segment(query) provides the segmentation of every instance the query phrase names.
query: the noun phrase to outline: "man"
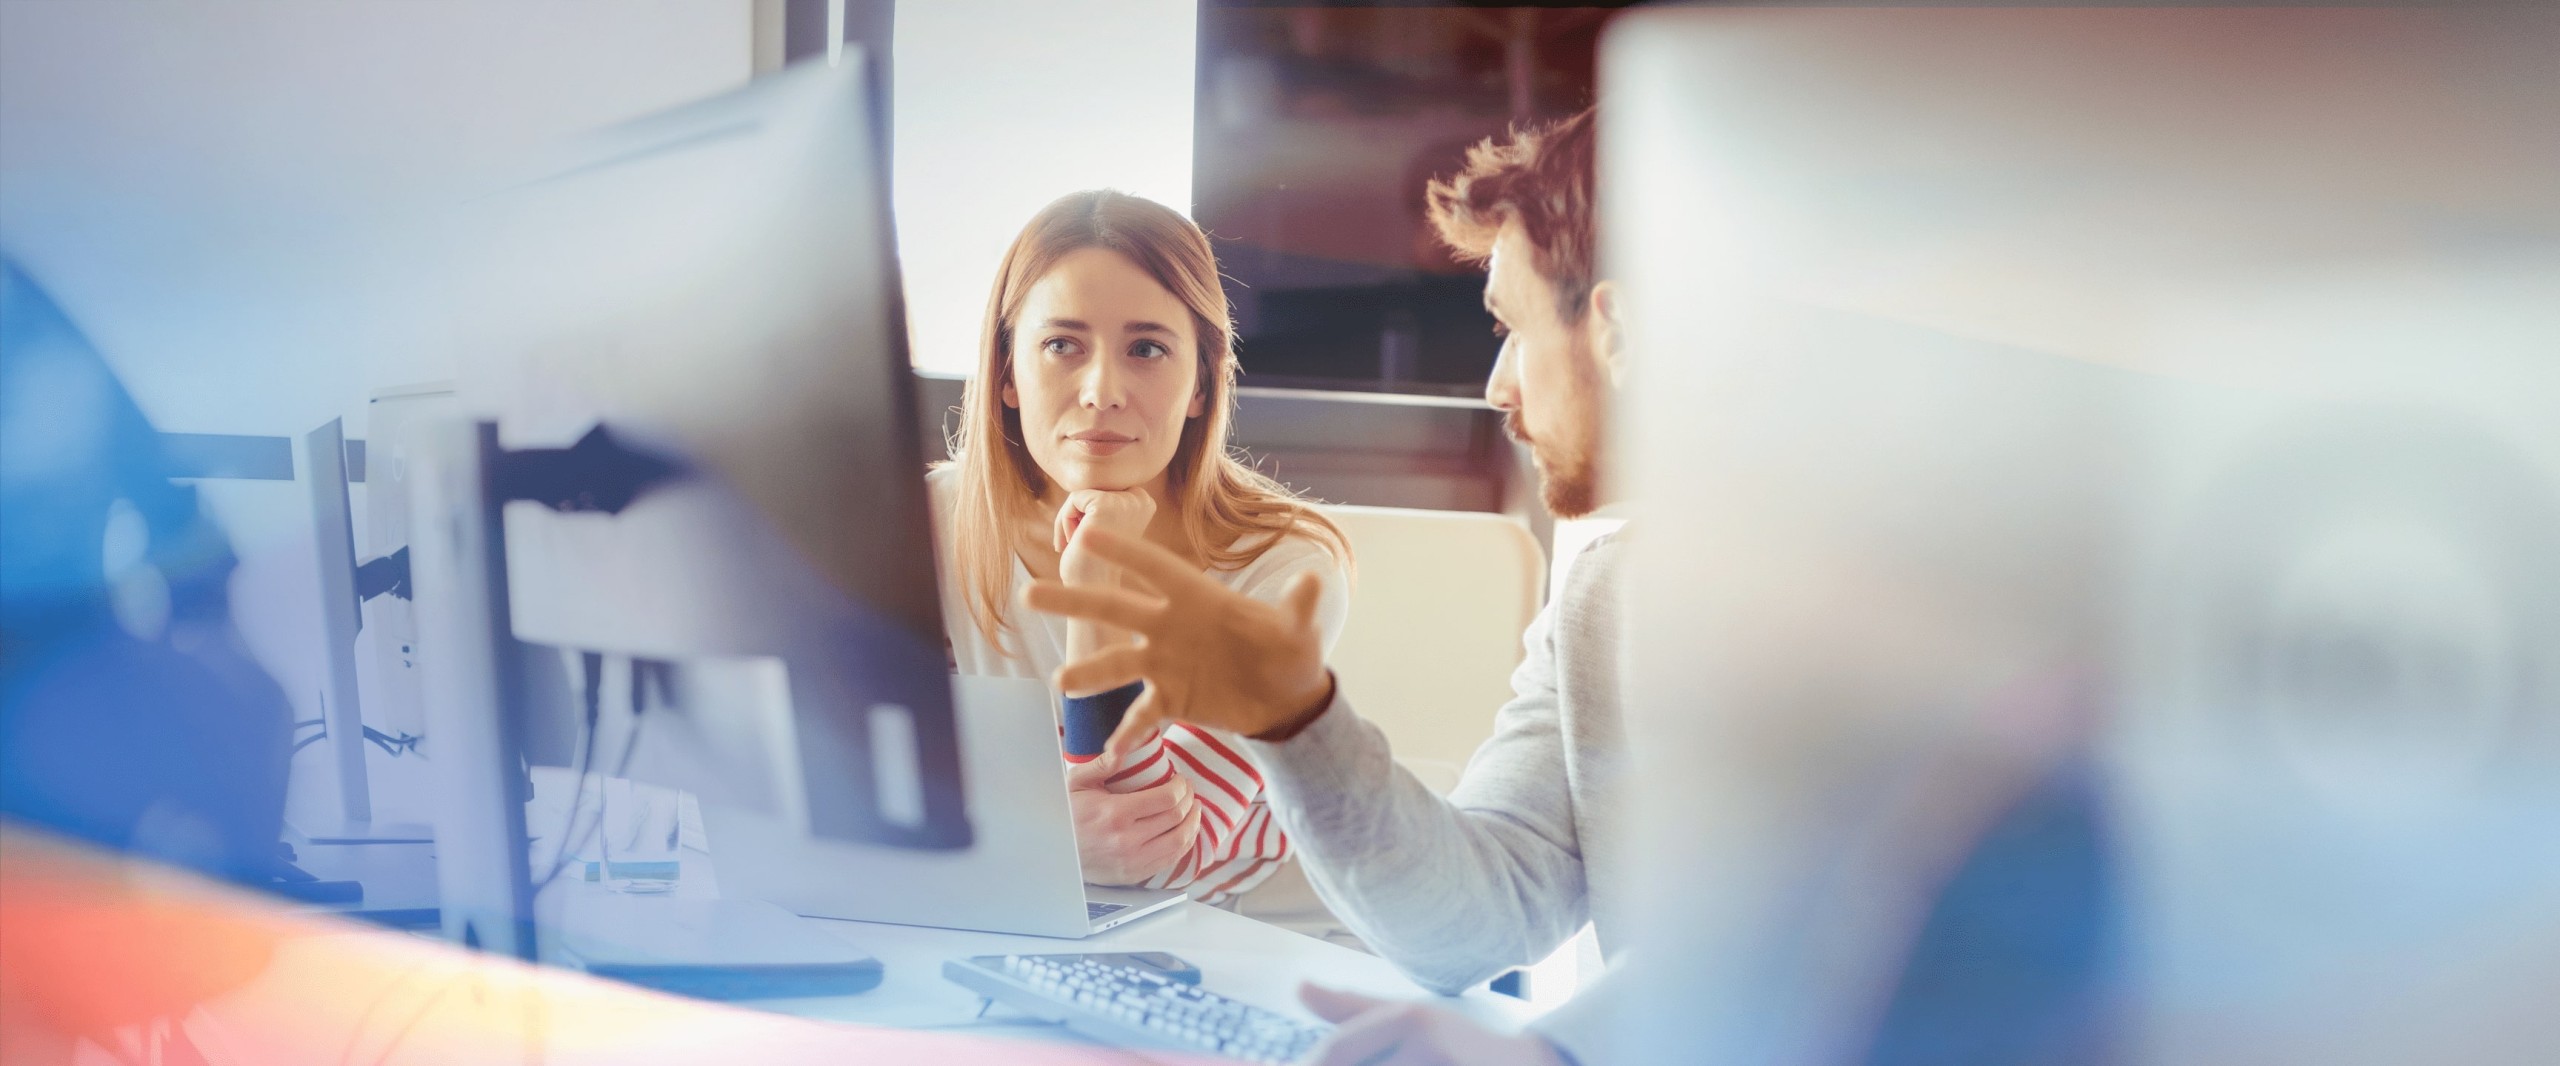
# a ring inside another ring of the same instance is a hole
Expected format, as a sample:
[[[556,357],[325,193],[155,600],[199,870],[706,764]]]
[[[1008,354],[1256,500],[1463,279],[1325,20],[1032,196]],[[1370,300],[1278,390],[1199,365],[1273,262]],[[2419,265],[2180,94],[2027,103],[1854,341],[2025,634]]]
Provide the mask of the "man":
[[[1318,893],[1357,935],[1422,985],[1448,994],[1544,956],[1588,921],[1615,962],[1630,888],[1618,872],[1629,840],[1623,817],[1619,613],[1623,534],[1596,542],[1572,562],[1563,591],[1529,627],[1512,698],[1456,788],[1443,800],[1395,764],[1382,733],[1360,718],[1323,664],[1312,582],[1292,587],[1280,607],[1236,595],[1172,555],[1136,540],[1094,535],[1086,548],[1140,576],[1159,596],[1034,584],[1025,597],[1032,608],[1122,626],[1146,639],[1060,668],[1055,683],[1067,690],[1104,690],[1143,678],[1148,686],[1113,738],[1112,752],[1171,717],[1242,734]],[[2090,1062],[2112,1057],[2103,979],[2112,943],[2110,879],[2089,783],[2066,766],[2007,810],[1960,863],[1926,913],[1865,1051],[1868,1062]],[[1487,268],[1486,301],[1506,339],[1486,396],[1534,453],[1546,506],[1561,518],[1588,514],[1602,499],[1609,471],[1606,424],[1622,361],[1619,287],[1594,272],[1593,115],[1588,113],[1474,148],[1460,174],[1430,186],[1431,218],[1444,241]],[[1609,1046],[1627,982],[1660,982],[1671,970],[1617,974],[1516,1034],[1497,1034],[1448,1011],[1308,987],[1301,994],[1310,1009],[1340,1025],[1319,1059],[1326,1063],[1602,1064],[1631,1050]]]
[[[1096,538],[1091,549],[1136,571],[1166,596],[1163,604],[1131,595],[1037,585],[1026,598],[1037,609],[1123,625],[1148,640],[1063,667],[1058,682],[1069,689],[1108,688],[1142,677],[1149,685],[1113,740],[1138,737],[1169,716],[1245,735],[1318,892],[1365,942],[1428,988],[1452,993],[1545,955],[1591,920],[1608,952],[1623,888],[1585,873],[1608,865],[1621,841],[1613,788],[1620,769],[1615,587],[1620,548],[1604,538],[1573,562],[1564,593],[1531,625],[1512,700],[1456,789],[1444,800],[1395,765],[1383,734],[1358,717],[1325,668],[1312,618],[1314,585],[1295,587],[1284,609],[1240,597],[1137,541]],[[1621,349],[1616,285],[1594,276],[1593,115],[1588,112],[1475,148],[1461,173],[1429,186],[1430,217],[1444,241],[1488,270],[1485,302],[1505,340],[1485,393],[1513,435],[1530,445],[1548,509],[1566,519],[1591,513],[1603,496],[1607,409]],[[1330,1053],[1338,1061],[1393,1061],[1374,1056],[1426,1052],[1470,1062],[1554,1063],[1587,1038],[1567,1015],[1520,1036],[1496,1035],[1446,1013],[1309,988],[1309,1008],[1343,1023]]]

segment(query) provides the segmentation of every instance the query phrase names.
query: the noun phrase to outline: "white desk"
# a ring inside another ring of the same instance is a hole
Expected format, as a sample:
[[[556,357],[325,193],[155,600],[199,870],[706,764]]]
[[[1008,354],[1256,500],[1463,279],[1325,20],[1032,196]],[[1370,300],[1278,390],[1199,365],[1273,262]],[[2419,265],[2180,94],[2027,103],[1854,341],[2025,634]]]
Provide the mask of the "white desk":
[[[436,874],[433,844],[421,843],[312,844],[305,840],[296,842],[296,865],[323,880],[351,880],[363,886],[364,897],[359,903],[323,906],[328,911],[379,915],[388,912],[422,913],[437,907]]]
[[[883,961],[883,984],[862,995],[823,999],[763,1001],[755,1006],[800,1016],[904,1027],[949,1027],[970,1021],[980,1011],[977,995],[942,978],[941,966],[948,959],[975,955],[1163,951],[1179,955],[1202,970],[1202,988],[1309,1021],[1317,1020],[1299,1006],[1295,989],[1304,980],[1374,995],[1415,999],[1428,995],[1383,959],[1188,900],[1166,910],[1081,940],[985,933],[814,919],[813,923]],[[1532,1016],[1526,1002],[1483,990],[1440,1001],[1489,1023],[1516,1025]],[[989,1021],[1004,1022],[1006,1011],[989,1011]]]
[[[975,955],[1163,951],[1179,955],[1202,970],[1202,988],[1307,1021],[1317,1020],[1299,1005],[1295,989],[1305,980],[1362,993],[1395,998],[1428,998],[1491,1024],[1509,1027],[1525,1022],[1536,1013],[1523,1001],[1479,988],[1459,997],[1432,997],[1383,959],[1190,900],[1165,910],[1080,940],[821,919],[802,919],[821,935],[835,935],[881,961],[885,972],[880,986],[858,995],[757,1001],[746,1005],[798,1017],[896,1027],[1022,1029],[1022,1018],[1000,1006],[980,1017],[981,999],[941,976],[944,961]],[[681,854],[685,870],[671,899],[716,897],[716,882],[707,857],[689,849]],[[611,891],[605,885],[564,879],[545,892],[539,908],[547,915]],[[1064,1030],[1044,1025],[1039,1031],[1067,1036]]]

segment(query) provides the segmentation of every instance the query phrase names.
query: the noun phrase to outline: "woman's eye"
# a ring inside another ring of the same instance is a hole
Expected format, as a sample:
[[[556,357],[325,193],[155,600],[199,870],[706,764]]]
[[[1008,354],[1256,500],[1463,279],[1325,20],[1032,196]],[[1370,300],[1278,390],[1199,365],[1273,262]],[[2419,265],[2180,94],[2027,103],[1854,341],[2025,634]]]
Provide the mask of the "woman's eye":
[[[1170,348],[1160,342],[1149,340],[1142,340],[1131,346],[1131,355],[1143,359],[1154,359],[1163,357],[1171,354]]]
[[[1080,346],[1073,339],[1065,337],[1053,337],[1044,342],[1043,351],[1048,354],[1058,356],[1070,356],[1076,354],[1080,351]]]

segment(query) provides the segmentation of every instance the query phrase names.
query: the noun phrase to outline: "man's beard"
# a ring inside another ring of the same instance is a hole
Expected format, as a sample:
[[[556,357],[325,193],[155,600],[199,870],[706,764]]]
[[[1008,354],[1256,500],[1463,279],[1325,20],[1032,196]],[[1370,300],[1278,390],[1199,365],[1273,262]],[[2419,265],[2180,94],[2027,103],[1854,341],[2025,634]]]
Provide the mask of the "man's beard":
[[[1518,409],[1505,412],[1504,429],[1508,435],[1529,447],[1541,476],[1541,498],[1546,508],[1555,518],[1570,519],[1583,517],[1598,509],[1599,503],[1597,464],[1588,450],[1573,450],[1559,442],[1541,441],[1528,433]]]

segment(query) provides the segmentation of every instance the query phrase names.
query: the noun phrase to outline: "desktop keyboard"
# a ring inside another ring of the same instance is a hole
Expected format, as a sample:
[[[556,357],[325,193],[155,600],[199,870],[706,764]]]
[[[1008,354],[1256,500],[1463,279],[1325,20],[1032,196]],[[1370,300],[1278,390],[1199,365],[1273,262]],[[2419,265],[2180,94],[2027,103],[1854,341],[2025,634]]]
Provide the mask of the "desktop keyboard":
[[[1073,955],[1011,955],[950,960],[944,964],[945,977],[985,997],[1114,1045],[1154,1047],[1204,1052],[1255,1063],[1284,1064],[1302,1059],[1330,1030],[1325,1026],[1301,1023],[1281,1014],[1238,1002],[1147,969],[1103,963]]]

